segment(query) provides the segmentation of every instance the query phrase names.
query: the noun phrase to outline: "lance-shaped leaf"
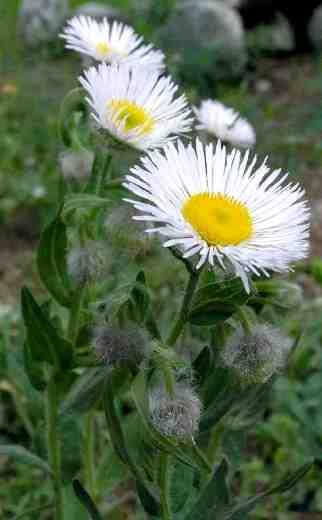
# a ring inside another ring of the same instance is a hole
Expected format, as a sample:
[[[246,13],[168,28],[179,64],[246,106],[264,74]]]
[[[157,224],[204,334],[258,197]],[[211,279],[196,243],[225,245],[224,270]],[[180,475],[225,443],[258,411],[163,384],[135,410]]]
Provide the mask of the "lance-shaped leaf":
[[[106,367],[96,367],[94,368],[90,368],[81,374],[71,388],[62,404],[60,412],[62,415],[69,414],[80,414],[88,412],[99,400],[103,393],[105,380],[109,376]]]
[[[43,232],[40,241],[37,257],[37,264],[39,273],[42,281],[47,289],[57,302],[64,306],[69,306],[70,302],[70,298],[69,283],[67,275],[66,262],[67,238],[66,237],[66,226],[58,215],[47,227]]]
[[[23,447],[18,445],[0,445],[0,454],[11,458],[15,460],[16,462],[39,468],[39,469],[43,470],[46,474],[51,475],[51,470],[47,462]]]
[[[107,207],[110,203],[110,199],[93,194],[85,193],[80,194],[75,194],[67,196],[64,206],[63,205],[62,215],[64,219],[69,218],[70,214],[77,210],[80,218],[86,216],[89,210],[96,209],[103,209]]]
[[[97,508],[92,499],[88,493],[77,479],[73,480],[73,486],[74,492],[77,497],[89,514],[91,520],[103,520]]]
[[[62,141],[66,147],[71,147],[74,145],[81,145],[81,123],[87,119],[88,115],[88,110],[85,98],[85,93],[81,86],[70,91],[65,97],[61,106],[59,117],[59,131]]]
[[[185,520],[209,520],[214,519],[218,520],[222,518],[222,513],[226,510],[230,500],[229,492],[226,480],[227,479],[228,467],[226,460],[224,459],[215,470],[209,481],[201,492],[200,496],[189,513],[185,518]]]
[[[69,368],[72,364],[73,356],[71,344],[60,336],[55,328],[42,309],[37,303],[28,289],[25,286],[22,290],[21,303],[24,322],[27,332],[27,339],[31,354],[33,359],[37,361],[45,361],[57,367]]]
[[[24,361],[24,367],[30,382],[35,389],[39,391],[43,391],[46,387],[46,383],[43,370],[43,367],[41,363],[38,363],[33,359],[30,347],[27,338],[23,346]]]
[[[255,507],[258,503],[267,497],[276,494],[285,492],[292,488],[299,480],[303,478],[313,465],[312,461],[303,465],[299,468],[293,473],[285,477],[280,483],[266,491],[258,495],[249,498],[241,502],[229,511],[227,511],[222,520],[244,520],[245,516],[249,514]]]
[[[114,398],[115,387],[114,382],[114,378],[118,379],[121,369],[114,369],[106,380],[105,385],[104,400],[103,400],[106,419],[111,441],[116,452],[123,463],[127,466],[138,483],[138,487],[142,501],[143,506],[148,505],[148,510],[159,511],[160,507],[156,493],[147,482],[144,476],[141,468],[137,466],[127,448],[126,441],[120,421],[115,407]]]
[[[225,320],[232,316],[239,306],[245,303],[249,296],[244,289],[242,281],[238,277],[227,281],[218,281],[210,283],[200,288],[196,293],[193,299],[191,308],[188,319],[192,324],[203,326],[209,326]]]

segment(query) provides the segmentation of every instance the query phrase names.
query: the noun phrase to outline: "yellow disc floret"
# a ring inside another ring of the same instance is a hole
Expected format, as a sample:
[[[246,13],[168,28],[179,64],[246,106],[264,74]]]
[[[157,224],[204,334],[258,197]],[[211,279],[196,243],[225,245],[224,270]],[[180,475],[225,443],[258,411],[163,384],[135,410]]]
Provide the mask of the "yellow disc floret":
[[[209,245],[220,246],[226,246],[237,245],[251,237],[253,228],[251,216],[246,205],[238,201],[231,197],[221,194],[216,194],[200,193],[191,196],[185,203],[181,210],[184,218],[194,229]]]
[[[137,131],[138,135],[146,134],[150,133],[153,129],[155,124],[153,119],[150,115],[145,109],[130,101],[123,99],[118,100],[113,100],[108,103],[108,107],[112,110],[112,117],[115,123],[124,122],[124,131],[126,132]]]
[[[110,48],[108,44],[105,42],[99,42],[96,46],[96,52],[100,59],[105,59],[110,52]]]

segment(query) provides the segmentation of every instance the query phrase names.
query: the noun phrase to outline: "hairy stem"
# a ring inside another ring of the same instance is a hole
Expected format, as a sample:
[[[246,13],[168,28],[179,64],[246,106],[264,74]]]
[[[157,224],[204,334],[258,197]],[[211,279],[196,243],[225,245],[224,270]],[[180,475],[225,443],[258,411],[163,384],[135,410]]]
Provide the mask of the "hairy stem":
[[[182,330],[187,320],[188,315],[190,308],[192,297],[197,286],[201,270],[197,271],[190,272],[190,277],[186,289],[178,319],[175,323],[170,333],[166,342],[170,346],[174,345]]]
[[[95,420],[95,416],[93,410],[87,414],[85,418],[84,439],[85,443],[84,450],[84,467],[86,482],[86,486],[92,498],[95,500],[96,495],[95,462],[95,439],[94,434]]]
[[[53,475],[53,481],[55,505],[55,513],[54,520],[63,520],[63,500],[62,489],[61,466],[61,445],[57,428],[58,422],[58,406],[57,391],[53,372],[50,376],[47,388],[46,403],[47,448],[49,462]]]
[[[169,502],[168,484],[169,478],[168,474],[169,472],[169,455],[165,453],[161,453],[160,456],[159,479],[160,493],[161,508],[162,520],[171,520],[171,512]]]
[[[76,291],[70,310],[70,313],[68,325],[68,338],[71,343],[74,347],[76,343],[79,331],[79,328],[82,308],[86,291],[86,286],[83,286]]]

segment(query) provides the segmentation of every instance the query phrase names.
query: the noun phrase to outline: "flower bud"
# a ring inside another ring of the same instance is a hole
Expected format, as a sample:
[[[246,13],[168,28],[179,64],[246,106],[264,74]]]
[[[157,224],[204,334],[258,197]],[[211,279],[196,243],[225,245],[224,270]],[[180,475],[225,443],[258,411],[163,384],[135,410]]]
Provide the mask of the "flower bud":
[[[67,180],[72,180],[81,181],[89,178],[91,171],[94,155],[92,152],[85,150],[78,151],[72,150],[66,150],[59,155],[59,163],[63,176]]]
[[[131,365],[138,366],[148,354],[148,339],[144,331],[135,326],[131,326],[123,329],[113,325],[103,325],[95,328],[93,335],[92,344],[97,358],[102,362],[109,366]]]
[[[177,437],[182,440],[187,439],[191,439],[198,430],[202,409],[202,403],[192,387],[185,383],[177,383],[175,387],[173,395],[170,395],[165,388],[161,385],[153,389],[149,397],[149,404],[151,421],[157,430],[161,433],[167,436]]]
[[[224,365],[234,370],[242,382],[249,384],[263,383],[270,379],[275,373],[279,373],[285,368],[289,354],[292,348],[293,343],[291,339],[285,336],[277,329],[265,324],[256,324],[250,334],[245,334],[242,329],[239,329],[229,337],[221,355]]]
[[[75,286],[80,287],[87,283],[94,282],[103,277],[107,270],[108,265],[106,249],[103,244],[99,242],[91,241],[86,244],[86,247],[74,247],[69,253],[67,257],[67,265],[68,273]]]
[[[146,226],[145,224],[133,220],[133,208],[129,205],[119,205],[112,210],[106,218],[105,223],[105,228],[109,242],[114,247],[120,250],[125,250],[133,256],[147,254],[151,249],[153,239],[151,235],[145,232]]]

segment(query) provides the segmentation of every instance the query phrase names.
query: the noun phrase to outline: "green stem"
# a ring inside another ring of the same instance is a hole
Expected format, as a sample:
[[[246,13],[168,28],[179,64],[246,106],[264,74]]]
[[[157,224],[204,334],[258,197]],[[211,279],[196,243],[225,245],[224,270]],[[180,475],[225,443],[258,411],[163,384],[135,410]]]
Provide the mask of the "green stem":
[[[182,330],[187,320],[188,315],[190,308],[191,300],[198,283],[199,278],[201,270],[197,271],[190,272],[190,276],[183,300],[179,316],[172,329],[170,333],[166,342],[170,346],[174,345]]]
[[[89,412],[85,418],[84,439],[85,443],[84,450],[84,466],[86,482],[86,487],[94,501],[96,496],[95,467],[95,440],[94,436],[95,418],[94,412]]]
[[[79,328],[82,308],[85,296],[86,290],[86,285],[79,288],[76,292],[73,299],[72,305],[70,309],[70,313],[68,325],[68,338],[74,348],[75,346],[79,332]]]
[[[171,512],[169,502],[168,484],[169,478],[168,479],[169,466],[169,462],[170,458],[168,454],[164,453],[160,454],[159,478],[160,494],[161,508],[162,520],[171,520]]]
[[[194,453],[196,457],[199,461],[202,466],[206,469],[206,471],[211,473],[213,470],[211,463],[208,460],[204,453],[200,449],[196,443],[194,439],[192,439],[192,448]]]
[[[252,324],[251,320],[248,315],[247,312],[243,306],[240,306],[237,311],[237,314],[243,328],[246,335],[250,335],[252,331]]]
[[[53,372],[50,376],[47,388],[46,403],[47,442],[48,457],[50,466],[53,474],[53,482],[55,502],[55,520],[63,520],[63,503],[61,471],[61,445],[57,429],[58,419],[58,408],[57,391]]]

